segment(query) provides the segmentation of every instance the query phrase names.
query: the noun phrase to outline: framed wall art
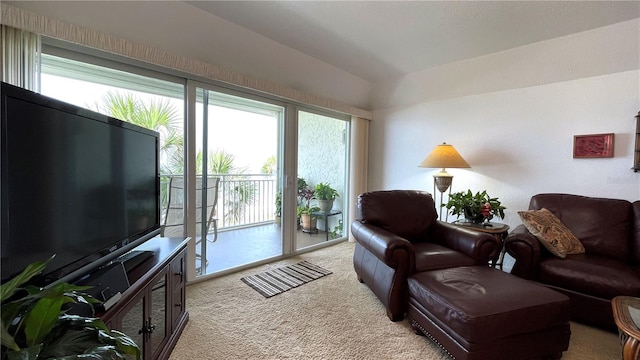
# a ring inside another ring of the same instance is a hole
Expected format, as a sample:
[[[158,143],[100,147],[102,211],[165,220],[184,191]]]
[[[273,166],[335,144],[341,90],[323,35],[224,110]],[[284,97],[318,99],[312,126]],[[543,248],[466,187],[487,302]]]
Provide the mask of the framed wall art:
[[[602,158],[613,157],[614,151],[614,133],[608,133],[604,134],[574,135],[573,154],[573,158]]]

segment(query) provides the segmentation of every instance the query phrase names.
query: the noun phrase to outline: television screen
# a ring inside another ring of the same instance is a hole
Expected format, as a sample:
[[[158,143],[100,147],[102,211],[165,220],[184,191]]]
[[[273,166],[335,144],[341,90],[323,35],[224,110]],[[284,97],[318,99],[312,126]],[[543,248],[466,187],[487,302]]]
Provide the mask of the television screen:
[[[128,123],[6,84],[2,82],[1,108],[1,265],[3,282],[20,272],[28,264],[55,256],[45,271],[45,283],[54,281],[90,264],[96,266],[122,253],[157,233],[160,219],[159,186],[159,137],[157,133]]]

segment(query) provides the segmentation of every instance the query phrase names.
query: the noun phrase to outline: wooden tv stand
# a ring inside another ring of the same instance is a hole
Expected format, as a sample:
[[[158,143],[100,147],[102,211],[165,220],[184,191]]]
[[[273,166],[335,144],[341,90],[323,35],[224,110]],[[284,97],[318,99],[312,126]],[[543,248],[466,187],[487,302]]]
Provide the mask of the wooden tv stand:
[[[142,351],[142,360],[168,359],[171,352],[188,321],[188,313],[185,306],[186,266],[186,248],[188,239],[155,237],[147,241],[134,250],[153,250],[153,255],[127,273],[130,286],[122,295],[120,300],[103,314],[97,314],[110,329],[117,329],[127,334],[139,345]]]

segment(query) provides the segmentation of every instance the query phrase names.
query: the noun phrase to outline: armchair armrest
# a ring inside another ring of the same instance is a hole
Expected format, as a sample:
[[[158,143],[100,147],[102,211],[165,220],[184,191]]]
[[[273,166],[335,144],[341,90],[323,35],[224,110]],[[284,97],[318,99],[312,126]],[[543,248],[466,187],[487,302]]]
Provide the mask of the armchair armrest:
[[[514,275],[531,280],[535,279],[537,270],[541,255],[541,246],[538,239],[527,230],[525,226],[521,224],[516,227],[505,239],[505,251],[515,259],[515,263],[511,272]]]
[[[473,258],[476,264],[486,264],[491,260],[497,260],[502,248],[500,241],[490,234],[470,230],[448,223],[439,221],[435,221],[430,228],[429,237],[435,242]]]
[[[356,241],[381,261],[391,268],[396,269],[402,266],[412,270],[415,266],[415,252],[412,244],[407,240],[380,227],[355,221],[351,226],[351,231]]]

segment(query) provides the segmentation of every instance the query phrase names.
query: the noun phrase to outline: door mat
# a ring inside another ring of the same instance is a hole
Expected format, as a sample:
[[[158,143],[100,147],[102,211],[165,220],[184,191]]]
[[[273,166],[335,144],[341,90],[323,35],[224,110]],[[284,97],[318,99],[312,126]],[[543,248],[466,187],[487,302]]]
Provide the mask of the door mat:
[[[316,265],[310,263],[305,260],[296,264],[282,267],[257,274],[240,278],[242,281],[265,297],[268,298],[322,277],[331,274],[332,272]]]

